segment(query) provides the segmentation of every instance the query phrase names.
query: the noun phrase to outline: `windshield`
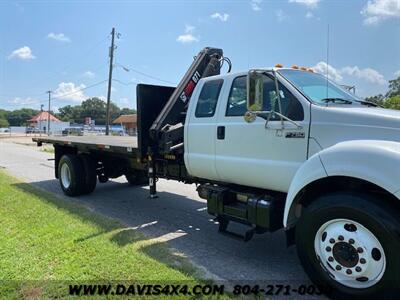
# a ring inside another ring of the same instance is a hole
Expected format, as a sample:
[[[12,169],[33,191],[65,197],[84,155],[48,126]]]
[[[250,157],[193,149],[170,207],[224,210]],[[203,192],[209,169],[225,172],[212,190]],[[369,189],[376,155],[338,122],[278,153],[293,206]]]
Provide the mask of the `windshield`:
[[[316,73],[297,70],[282,69],[278,71],[282,75],[300,90],[304,94],[312,101],[321,104],[325,104],[329,102],[342,103],[346,104],[350,104],[355,101],[357,102],[361,100],[356,97],[330,81],[327,81],[326,77]],[[332,100],[345,100],[341,102]]]

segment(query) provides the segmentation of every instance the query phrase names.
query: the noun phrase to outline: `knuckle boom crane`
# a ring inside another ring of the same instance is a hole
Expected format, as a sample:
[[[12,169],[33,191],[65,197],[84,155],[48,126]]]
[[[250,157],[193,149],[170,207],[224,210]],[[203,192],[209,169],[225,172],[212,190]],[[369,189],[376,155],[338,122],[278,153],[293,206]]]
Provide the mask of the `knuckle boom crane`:
[[[207,47],[200,51],[184,76],[155,120],[150,128],[150,137],[156,146],[157,153],[164,154],[179,151],[183,151],[183,131],[187,108],[193,91],[201,78],[217,75],[219,75],[223,61],[227,61],[230,63],[229,59],[223,57],[223,53],[222,49]]]

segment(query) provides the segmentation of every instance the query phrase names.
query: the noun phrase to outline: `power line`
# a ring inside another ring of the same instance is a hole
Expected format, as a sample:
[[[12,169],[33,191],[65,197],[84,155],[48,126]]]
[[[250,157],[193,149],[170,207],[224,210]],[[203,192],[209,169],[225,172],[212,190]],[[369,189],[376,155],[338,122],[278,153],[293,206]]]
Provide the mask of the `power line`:
[[[169,84],[170,84],[177,85],[175,84],[177,83],[173,82],[159,78],[155,76],[147,74],[141,71],[131,68],[128,69],[134,72],[149,78],[162,82]]]
[[[138,83],[132,82],[124,82],[118,79],[114,79],[112,80],[126,86],[131,85],[135,85]]]
[[[18,95],[18,96],[7,94],[0,94],[0,97],[4,97],[17,98],[25,97],[32,98],[42,96],[47,93],[41,93],[39,94],[33,94],[35,95],[30,94]],[[104,68],[108,63],[105,64],[104,61],[102,64],[97,66],[98,67],[91,69],[96,72]]]
[[[72,60],[73,62],[67,65],[59,71],[57,72],[51,72],[52,75],[44,77],[43,80],[40,80],[33,83],[41,83],[46,80],[53,77],[55,74],[64,72],[69,69],[78,61],[82,61],[82,58],[87,56],[87,55],[91,54],[94,49],[95,49],[102,43],[109,38],[108,34],[105,38],[103,38],[99,41],[92,45],[87,51],[82,54],[75,56],[74,60],[73,58]],[[69,60],[72,58],[71,56]]]
[[[175,85],[178,83],[165,80],[160,78],[143,72],[136,69],[132,68],[131,67],[122,65],[122,64],[117,63],[114,65],[119,65],[121,67],[125,70],[128,71],[132,71],[141,75],[152,79],[155,80],[169,84],[171,84]]]
[[[40,100],[36,100],[32,102],[15,103],[8,103],[7,106],[15,107],[26,106],[30,106],[40,104],[42,103],[40,102],[44,102],[44,100],[42,101]]]
[[[53,77],[56,73],[61,73],[71,68],[79,58],[83,58],[92,53],[94,49],[98,48],[99,45],[109,38],[109,35],[108,35],[97,42],[92,45],[87,51],[80,55],[75,56],[74,62],[67,65],[59,71],[57,72],[51,72],[52,75],[47,76],[37,81],[34,81],[33,84],[38,85],[36,84],[41,83]],[[1,97],[19,98],[20,97],[35,97],[42,96],[47,93],[41,93],[39,94],[31,95],[21,96],[23,95],[16,96],[8,94],[0,94]],[[99,67],[95,69],[98,70],[102,69],[105,65],[103,62]],[[71,56],[70,59],[72,58]]]
[[[102,84],[108,81],[106,79],[101,81],[90,85],[76,90],[72,92],[56,96],[57,97],[52,97],[51,100],[55,100],[67,97],[75,94],[88,89]],[[12,106],[14,107],[18,106],[31,105],[39,104],[48,100],[43,99],[38,99],[33,102],[25,103],[9,103],[8,106]],[[44,93],[47,94],[48,92]],[[54,93],[54,91],[51,92]]]
[[[26,94],[15,96],[16,95],[4,94],[0,94],[1,97],[19,98],[22,97],[32,97],[30,98],[35,97],[42,96],[47,93],[41,93],[39,94],[33,94],[35,95],[30,94]]]

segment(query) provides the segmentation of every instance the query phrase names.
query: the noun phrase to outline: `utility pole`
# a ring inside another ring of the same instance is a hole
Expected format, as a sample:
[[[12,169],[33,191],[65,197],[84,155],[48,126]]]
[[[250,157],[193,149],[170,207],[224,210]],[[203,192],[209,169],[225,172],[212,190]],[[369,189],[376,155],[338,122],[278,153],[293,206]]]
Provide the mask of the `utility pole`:
[[[48,93],[48,117],[47,130],[47,134],[50,135],[50,115],[51,99],[51,95],[52,91],[48,90],[50,91],[45,92]]]
[[[111,37],[112,37],[111,42],[110,52],[109,54],[110,60],[109,69],[108,88],[107,97],[106,116],[106,135],[109,135],[110,117],[110,104],[111,92],[112,78],[113,66],[114,46],[115,29],[114,27],[112,28]]]

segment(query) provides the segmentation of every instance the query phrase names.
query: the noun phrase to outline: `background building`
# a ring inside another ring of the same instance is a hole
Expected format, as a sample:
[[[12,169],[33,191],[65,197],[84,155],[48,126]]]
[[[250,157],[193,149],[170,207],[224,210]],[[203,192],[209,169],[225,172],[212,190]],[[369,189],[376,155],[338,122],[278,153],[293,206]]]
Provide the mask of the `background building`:
[[[113,121],[113,124],[119,124],[122,126],[123,130],[126,135],[136,135],[137,133],[137,115],[135,114],[131,114],[127,115],[122,115]]]
[[[60,132],[71,125],[70,124],[69,122],[63,122],[51,114],[45,111],[42,111],[38,113],[38,114],[27,121],[27,127],[30,128],[41,131],[42,132],[48,132],[48,120],[50,117],[50,133],[56,133]]]

